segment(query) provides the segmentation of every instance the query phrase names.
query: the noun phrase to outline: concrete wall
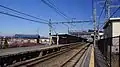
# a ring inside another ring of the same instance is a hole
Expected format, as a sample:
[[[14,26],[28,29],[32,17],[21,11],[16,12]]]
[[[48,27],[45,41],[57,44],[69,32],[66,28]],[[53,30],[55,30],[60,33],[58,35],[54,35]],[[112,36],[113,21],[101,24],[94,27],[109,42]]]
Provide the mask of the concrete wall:
[[[113,29],[112,33],[112,37],[119,36],[120,34],[120,22],[113,22],[112,25],[113,26],[112,31]]]
[[[119,37],[115,37],[117,38],[113,38],[112,41],[113,46],[112,47],[112,52],[118,53],[119,51]]]
[[[113,22],[112,25],[112,37],[115,37],[120,35],[120,22]],[[119,37],[115,38],[113,38],[112,41],[113,46],[112,47],[112,52],[117,52],[118,54],[119,50]]]

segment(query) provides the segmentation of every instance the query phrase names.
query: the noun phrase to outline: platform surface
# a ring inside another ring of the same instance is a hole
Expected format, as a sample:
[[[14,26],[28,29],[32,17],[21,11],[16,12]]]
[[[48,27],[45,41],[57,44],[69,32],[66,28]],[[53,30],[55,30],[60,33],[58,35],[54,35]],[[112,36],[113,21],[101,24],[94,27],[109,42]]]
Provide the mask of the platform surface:
[[[95,57],[94,55],[95,59],[95,67],[108,67],[108,65],[103,55],[100,51],[96,45],[94,49],[95,53]]]
[[[17,48],[7,48],[7,49],[0,49],[0,56],[7,56],[7,55],[18,54],[18,53],[23,53],[28,51],[35,51],[35,50],[40,50],[40,49],[51,48],[51,47],[57,47],[58,45],[52,45],[52,46],[49,45],[36,45],[36,46],[30,46],[30,47],[17,47]],[[60,45],[59,45],[60,46]]]

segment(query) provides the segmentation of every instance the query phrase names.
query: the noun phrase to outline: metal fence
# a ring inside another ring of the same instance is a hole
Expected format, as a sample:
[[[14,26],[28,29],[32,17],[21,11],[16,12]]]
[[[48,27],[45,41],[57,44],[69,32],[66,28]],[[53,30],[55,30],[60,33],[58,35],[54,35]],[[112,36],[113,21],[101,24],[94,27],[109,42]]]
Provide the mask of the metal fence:
[[[104,55],[105,59],[110,67],[120,67],[120,48],[119,50],[120,46],[120,36],[116,36],[116,37],[107,38],[98,40],[97,43],[97,45],[99,49],[102,53]]]

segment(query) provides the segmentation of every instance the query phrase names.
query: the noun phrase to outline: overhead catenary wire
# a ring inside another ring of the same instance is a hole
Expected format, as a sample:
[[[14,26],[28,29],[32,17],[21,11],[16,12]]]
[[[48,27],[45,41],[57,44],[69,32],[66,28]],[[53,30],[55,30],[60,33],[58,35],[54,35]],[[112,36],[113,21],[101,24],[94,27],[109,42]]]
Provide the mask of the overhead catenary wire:
[[[41,19],[37,17],[27,14],[23,12],[18,11],[15,9],[10,8],[2,5],[0,5],[0,7],[2,7],[9,10],[13,11],[17,13],[25,15],[36,19],[42,20],[43,21],[39,21],[27,18],[20,16],[12,14],[5,12],[0,12],[2,14],[8,15],[14,17],[26,20],[39,23],[47,24],[49,23],[44,23],[49,21],[42,19]],[[57,11],[63,16],[66,18],[68,19],[66,20],[70,19],[68,16],[63,13],[57,8],[55,6],[53,3],[54,6],[53,6],[56,10]],[[50,0],[47,1],[50,3]],[[46,22],[41,22],[44,21]],[[52,3],[51,2],[51,4],[52,4]],[[74,22],[73,21],[73,23],[74,23]]]
[[[54,33],[57,34],[57,33],[54,27],[51,27]]]
[[[43,21],[48,22],[48,21],[34,16],[27,14],[23,12],[18,11],[18,10],[7,7],[0,4],[0,7],[10,10],[14,12],[28,16],[32,18],[38,19]]]
[[[43,22],[30,19],[23,17],[15,15],[8,13],[0,11],[0,13],[6,15],[17,18],[30,21],[33,22],[45,24],[50,25],[47,23]],[[51,27],[56,34],[57,34],[57,33],[53,27],[51,25]]]
[[[105,0],[103,7],[98,18],[98,23],[97,28],[98,32],[98,36],[99,38],[99,33],[100,27],[99,29],[100,24],[100,20],[103,13],[106,6],[106,4],[107,0]]]
[[[67,24],[75,23],[79,23],[88,22],[92,22],[90,21],[70,21],[72,18],[69,17],[65,14],[59,10],[60,9],[56,7],[55,4],[52,4],[54,3],[49,0],[40,0],[49,7],[53,9],[55,12],[61,16],[66,20],[68,21],[64,22],[54,22],[51,24],[60,24],[69,23]]]
[[[98,18],[99,21],[104,11],[106,2],[108,0],[105,0],[104,5],[102,9]]]
[[[48,23],[35,20],[30,19],[23,17],[15,15],[1,11],[0,12],[0,13],[6,15],[14,17],[21,19],[22,19],[34,22],[45,24],[49,24]]]
[[[17,13],[22,14],[26,16],[28,16],[32,18],[38,19],[44,21],[45,21],[45,22],[38,21],[30,19],[23,17],[15,15],[8,13],[4,12],[0,12],[2,14],[8,15],[14,17],[26,20],[39,23],[47,24],[50,25],[48,23],[44,23],[46,22],[50,22],[48,21],[43,19],[30,15],[23,12],[17,11],[19,10],[14,9],[1,5],[0,6],[0,7],[10,10]],[[56,33],[55,29],[52,27],[51,27],[55,33]]]
[[[51,0],[46,0],[55,8],[57,8],[55,9],[59,11],[57,12],[59,12],[64,16],[69,19],[73,19],[67,16],[67,15],[60,11],[60,9],[55,6],[56,5],[52,3]]]
[[[119,6],[110,16],[107,20],[108,20],[116,14],[116,13],[120,8]],[[108,23],[106,22],[100,27],[101,29],[104,25],[104,24]]]
[[[79,21],[67,22],[54,22],[51,24],[58,24],[69,23],[80,23],[87,22],[91,22],[91,20],[85,20],[87,21],[81,20],[77,20]]]
[[[48,23],[44,23],[46,22],[50,22],[48,21],[43,19],[30,15],[23,12],[21,12],[15,9],[10,8],[0,4],[0,7],[7,9],[20,14],[31,17],[32,18],[38,19],[44,21],[45,21],[45,22],[38,21],[30,19],[23,17],[15,15],[5,12],[0,12],[2,14],[14,17],[26,20],[39,23],[47,24],[50,25]],[[67,17],[64,13],[60,12],[61,11],[57,8],[56,8],[54,4],[53,4],[49,1],[47,2],[51,3],[58,11],[59,12],[66,17]],[[53,27],[51,27],[55,33],[57,33]]]
[[[68,19],[65,15],[61,14],[61,10],[60,12],[57,8],[53,7],[56,5],[52,6],[54,5],[50,4],[50,1],[40,0],[44,3],[49,7],[52,8],[55,12],[61,16],[66,20],[69,21],[69,17]]]
[[[114,15],[120,8],[120,6],[111,14],[110,18],[114,16]]]
[[[58,14],[66,20],[68,21],[72,18],[69,17],[59,10],[59,8],[58,8],[49,0],[40,0],[47,5],[47,6],[51,8]],[[55,33],[57,34],[57,33],[54,28],[52,28]],[[56,23],[51,23],[54,24]]]
[[[56,7],[56,5],[53,2],[51,2],[51,0],[47,0],[47,2],[49,2],[49,4],[51,4],[59,13],[62,14],[64,17],[67,17],[65,18],[69,22],[69,20],[74,19],[66,15],[67,15],[60,11],[60,9]],[[70,24],[71,26],[75,26],[72,23],[67,23]],[[73,22],[73,20],[71,22]],[[67,18],[67,19],[66,18]],[[54,23],[53,23],[54,24]]]

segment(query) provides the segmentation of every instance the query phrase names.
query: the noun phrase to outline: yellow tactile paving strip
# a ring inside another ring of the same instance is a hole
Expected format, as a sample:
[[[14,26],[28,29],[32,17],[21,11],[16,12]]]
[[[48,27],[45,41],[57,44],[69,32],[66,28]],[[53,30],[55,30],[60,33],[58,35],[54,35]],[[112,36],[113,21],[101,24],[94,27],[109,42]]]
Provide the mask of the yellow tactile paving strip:
[[[89,67],[94,67],[94,48],[92,46],[92,49],[90,59]]]

